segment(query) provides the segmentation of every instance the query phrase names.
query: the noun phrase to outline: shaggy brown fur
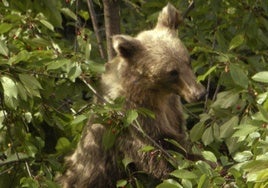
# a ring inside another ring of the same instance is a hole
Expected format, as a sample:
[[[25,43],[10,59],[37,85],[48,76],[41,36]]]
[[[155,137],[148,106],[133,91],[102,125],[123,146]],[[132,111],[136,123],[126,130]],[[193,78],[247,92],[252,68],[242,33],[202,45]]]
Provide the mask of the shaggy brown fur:
[[[113,42],[114,48],[118,54],[116,58],[106,64],[106,71],[102,77],[102,86],[103,96],[110,100],[122,96],[126,99],[126,109],[143,107],[148,109],[155,113],[155,119],[142,116],[138,118],[139,122],[146,134],[159,143],[165,148],[164,142],[164,138],[170,138],[174,139],[187,148],[188,143],[184,123],[181,106],[180,96],[189,102],[196,101],[203,95],[205,90],[202,85],[196,82],[196,78],[191,68],[189,55],[186,48],[178,37],[176,29],[181,21],[179,12],[169,3],[160,13],[156,27],[152,30],[144,31],[139,34],[135,38],[125,35],[117,35],[113,37]],[[81,140],[72,156],[67,159],[68,168],[66,172],[60,179],[63,188],[69,188],[73,187],[82,188],[104,188],[115,187],[117,180],[122,178],[123,173],[117,165],[123,158],[127,157],[132,159],[137,169],[145,172],[156,178],[163,178],[167,176],[171,169],[167,161],[162,158],[153,157],[148,153],[140,151],[145,146],[153,144],[131,126],[117,138],[114,148],[106,151],[102,146],[102,136],[107,127],[105,125],[88,123],[84,130]]]

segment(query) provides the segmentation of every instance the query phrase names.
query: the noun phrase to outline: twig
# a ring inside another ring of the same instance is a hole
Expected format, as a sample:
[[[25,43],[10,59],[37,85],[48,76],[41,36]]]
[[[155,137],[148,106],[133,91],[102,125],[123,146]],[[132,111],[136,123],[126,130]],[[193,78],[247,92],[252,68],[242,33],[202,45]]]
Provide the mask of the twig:
[[[194,4],[194,0],[192,0],[189,5],[185,12],[184,12],[182,16],[184,20],[186,18],[189,13],[194,7],[195,3]]]
[[[93,3],[92,0],[87,0],[87,3],[91,18],[93,26],[94,31],[96,36],[97,41],[100,54],[102,59],[106,59],[104,51],[102,44],[101,37],[99,31],[100,31],[97,23],[97,19],[96,14],[93,7]]]
[[[119,0],[102,0],[103,2],[104,10],[105,28],[107,45],[107,49],[108,59],[109,61],[114,58],[116,54],[113,48],[112,41],[112,36],[120,33],[120,25],[119,6]]]

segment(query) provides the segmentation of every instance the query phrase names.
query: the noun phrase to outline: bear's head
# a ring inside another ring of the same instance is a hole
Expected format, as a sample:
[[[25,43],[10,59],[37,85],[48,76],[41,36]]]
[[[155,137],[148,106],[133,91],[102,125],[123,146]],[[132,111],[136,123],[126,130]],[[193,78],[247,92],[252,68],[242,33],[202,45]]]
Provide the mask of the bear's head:
[[[179,24],[182,20],[179,12],[175,7],[170,4],[163,8],[158,18],[158,21],[154,29],[142,32],[135,37],[124,35],[115,35],[113,38],[113,46],[119,57],[124,63],[124,75],[131,84],[137,84],[147,90],[153,92],[160,92],[163,94],[169,94],[174,93],[180,95],[188,102],[192,102],[200,99],[204,95],[205,91],[204,87],[199,83],[196,82],[196,78],[191,67],[190,56],[185,46],[177,36],[177,29]]]

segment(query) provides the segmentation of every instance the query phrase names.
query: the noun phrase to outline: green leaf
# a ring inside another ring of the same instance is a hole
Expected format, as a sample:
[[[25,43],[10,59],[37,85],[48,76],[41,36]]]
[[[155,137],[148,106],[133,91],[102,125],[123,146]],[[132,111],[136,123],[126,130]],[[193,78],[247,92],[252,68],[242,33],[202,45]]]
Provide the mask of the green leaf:
[[[229,45],[229,50],[232,50],[238,47],[244,43],[245,37],[243,34],[239,34],[235,36],[231,41]]]
[[[24,177],[20,180],[20,184],[22,188],[38,188],[40,187],[38,181],[30,177]]]
[[[126,169],[128,165],[132,163],[134,161],[130,158],[127,157],[123,159],[122,162],[124,166],[125,170]]]
[[[60,137],[58,140],[56,145],[55,148],[58,152],[61,152],[67,150],[71,145],[70,141],[65,137]]]
[[[195,142],[202,138],[203,133],[205,129],[205,124],[202,122],[200,122],[196,124],[190,131],[190,138],[192,142]]]
[[[0,130],[3,128],[4,124],[3,123],[5,118],[5,114],[6,112],[2,110],[0,112]]]
[[[258,82],[267,83],[268,83],[268,71],[264,71],[256,73],[253,77],[252,75],[252,78],[253,80]]]
[[[143,147],[139,150],[143,152],[148,152],[154,150],[155,148],[155,147],[148,145]]]
[[[199,178],[198,183],[198,187],[196,188],[206,188],[210,187],[209,184],[209,179],[206,174],[204,174]]]
[[[244,152],[237,153],[235,154],[234,159],[235,161],[240,163],[250,160],[253,156],[252,152],[250,151],[242,151]]]
[[[258,128],[259,127],[248,124],[243,124],[239,125],[236,129],[238,129],[233,135],[232,137],[243,137],[247,136],[251,133],[258,129]]]
[[[205,130],[205,131],[202,136],[202,140],[204,144],[204,145],[208,145],[214,141],[214,137],[213,134],[214,136],[212,126],[211,126],[209,127]]]
[[[42,89],[42,87],[37,79],[33,76],[26,74],[19,74],[19,78],[21,81],[23,85],[28,93],[28,95],[32,97],[32,96],[41,97],[40,94],[39,89]]]
[[[126,114],[126,124],[127,126],[133,123],[133,121],[137,119],[138,115],[137,111],[135,110],[128,110]]]
[[[0,26],[0,34],[3,34],[9,31],[13,26],[12,24],[5,23],[1,23]]]
[[[10,98],[16,98],[17,100],[18,93],[18,89],[16,83],[10,78],[6,76],[2,76],[0,79],[1,83],[3,87],[4,95]]]
[[[23,50],[21,51],[16,55],[12,56],[8,61],[8,64],[13,65],[18,63],[22,61],[27,61],[30,57],[29,52],[25,51],[27,50]]]
[[[128,183],[127,180],[118,180],[116,184],[116,187],[118,188],[125,187],[127,184]]]
[[[230,64],[230,73],[234,83],[239,86],[246,89],[247,87],[248,89],[248,78],[246,74],[243,69],[239,66],[235,64]]]
[[[81,75],[82,71],[81,66],[80,65],[76,65],[74,66],[70,69],[70,70],[68,74],[68,78],[73,82],[75,82],[75,79],[79,76]]]
[[[75,13],[74,13],[68,8],[63,8],[62,7],[61,12],[67,16],[68,16],[74,20],[77,21],[77,17]]]
[[[3,42],[5,41],[0,40],[0,54],[3,55],[7,57],[9,55],[9,51],[5,43]]]
[[[207,76],[208,76],[217,69],[218,65],[215,65],[211,67],[205,74],[198,76],[197,80],[198,82],[203,81],[205,80]]]
[[[156,188],[183,188],[178,182],[172,179],[166,179],[168,180],[164,180],[163,183],[159,184]]]
[[[170,175],[171,175],[177,178],[184,179],[196,179],[197,177],[198,176],[194,173],[187,170],[181,169],[177,170],[176,170],[170,173]]]
[[[50,30],[53,31],[54,31],[54,27],[51,23],[44,19],[40,19],[39,21],[46,27]]]
[[[225,91],[218,93],[217,98],[217,100],[210,106],[214,108],[219,107],[225,109],[226,109],[233,106],[233,105],[237,104],[237,102],[239,99],[239,95],[236,91],[232,90],[228,90],[230,91]]]
[[[216,157],[212,152],[208,151],[203,151],[202,154],[205,159],[212,162],[216,163],[217,162],[217,158]]]
[[[222,125],[220,127],[220,138],[227,138],[231,136],[235,131],[235,129],[233,128],[237,127],[239,119],[238,116],[234,116]]]
[[[59,69],[65,66],[66,65],[72,64],[70,63],[72,62],[68,59],[61,59],[59,60],[53,61],[48,63],[47,66],[47,70],[54,70]]]
[[[110,129],[108,130],[106,130],[103,135],[102,140],[102,145],[104,146],[105,150],[107,150],[114,146],[115,141],[116,139],[117,133],[113,132],[116,130]]]

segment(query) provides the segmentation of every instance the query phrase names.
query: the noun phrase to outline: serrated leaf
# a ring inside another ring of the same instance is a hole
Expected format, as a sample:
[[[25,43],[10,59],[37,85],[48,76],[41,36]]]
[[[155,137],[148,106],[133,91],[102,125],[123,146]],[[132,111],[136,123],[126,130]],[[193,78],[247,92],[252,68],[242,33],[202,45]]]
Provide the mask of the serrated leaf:
[[[239,34],[235,36],[231,41],[229,45],[229,50],[232,50],[238,47],[244,43],[245,37],[243,34]]]
[[[170,175],[171,175],[178,178],[183,179],[196,179],[197,177],[198,176],[194,173],[187,170],[181,169],[177,170],[176,170],[170,173]]]
[[[246,89],[247,87],[248,89],[248,78],[244,70],[239,66],[234,64],[230,64],[230,73],[234,83],[239,86]]]
[[[268,83],[268,71],[264,71],[256,73],[253,77],[252,75],[252,78],[253,80],[258,82],[267,83]]]

